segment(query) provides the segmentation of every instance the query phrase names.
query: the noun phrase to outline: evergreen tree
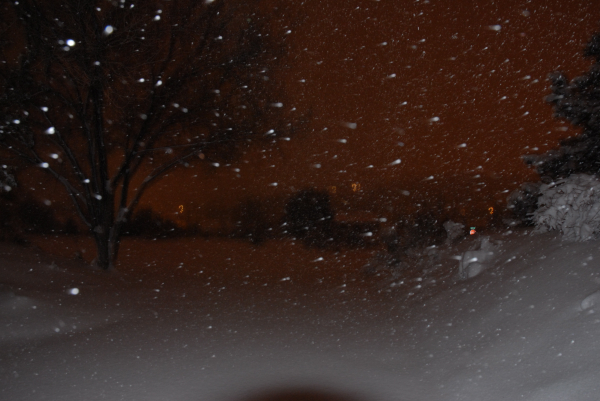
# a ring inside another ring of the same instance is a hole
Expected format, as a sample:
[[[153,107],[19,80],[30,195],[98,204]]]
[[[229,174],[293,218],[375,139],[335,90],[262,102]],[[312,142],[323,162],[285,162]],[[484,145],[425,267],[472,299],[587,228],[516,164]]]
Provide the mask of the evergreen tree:
[[[541,155],[527,155],[524,159],[527,164],[535,166],[542,179],[546,177],[552,180],[578,173],[600,175],[600,31],[594,34],[584,49],[583,56],[589,58],[593,58],[595,62],[587,73],[571,80],[563,73],[559,71],[550,74],[552,93],[545,100],[552,105],[555,117],[567,121],[576,127],[582,128],[582,134],[561,141],[560,147]]]

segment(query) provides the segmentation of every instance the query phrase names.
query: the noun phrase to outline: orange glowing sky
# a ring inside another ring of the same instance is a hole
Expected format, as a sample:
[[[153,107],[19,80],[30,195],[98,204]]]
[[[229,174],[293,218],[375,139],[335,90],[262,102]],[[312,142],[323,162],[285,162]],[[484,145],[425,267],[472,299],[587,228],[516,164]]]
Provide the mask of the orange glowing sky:
[[[250,154],[230,167],[182,169],[152,189],[145,200],[164,213],[176,212],[181,203],[194,210],[232,203],[248,195],[279,196],[310,186],[349,188],[352,182],[360,182],[364,193],[376,193],[383,188],[408,191],[407,201],[414,194],[441,193],[446,200],[480,202],[507,197],[501,191],[515,189],[520,183],[537,178],[521,161],[522,154],[543,151],[556,146],[559,139],[577,133],[552,117],[552,109],[542,101],[549,92],[547,74],[559,68],[573,77],[586,71],[591,62],[581,57],[583,46],[598,27],[600,9],[596,0],[507,0],[465,1],[459,0],[399,1],[307,0],[296,4],[296,12],[305,18],[290,34],[280,33],[292,44],[285,69],[272,72],[271,77],[285,85],[287,96],[283,107],[314,111],[309,133],[281,142],[277,149]]]

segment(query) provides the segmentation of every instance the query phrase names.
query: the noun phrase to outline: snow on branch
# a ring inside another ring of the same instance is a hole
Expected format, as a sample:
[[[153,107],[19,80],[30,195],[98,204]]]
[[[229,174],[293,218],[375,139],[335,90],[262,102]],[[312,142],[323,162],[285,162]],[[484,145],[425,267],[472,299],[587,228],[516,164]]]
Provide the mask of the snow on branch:
[[[594,176],[583,174],[576,174],[549,184],[543,184],[540,189],[541,195],[538,201],[539,208],[533,213],[533,218],[536,228],[536,232],[546,232],[552,230],[560,230],[564,239],[571,241],[585,241],[600,236],[600,180]]]

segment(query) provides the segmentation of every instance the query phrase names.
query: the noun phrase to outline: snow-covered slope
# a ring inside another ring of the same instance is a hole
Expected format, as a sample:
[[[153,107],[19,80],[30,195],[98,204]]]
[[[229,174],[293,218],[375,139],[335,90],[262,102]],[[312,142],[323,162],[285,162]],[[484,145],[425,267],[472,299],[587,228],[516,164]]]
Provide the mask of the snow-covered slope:
[[[336,254],[302,248],[290,243],[270,242],[259,248],[232,241],[189,240],[151,243],[152,251],[141,242],[125,244],[119,274],[87,271],[71,261],[0,243],[0,400],[162,400],[279,401],[287,399],[334,400],[462,400],[524,400],[528,401],[597,400],[600,389],[600,305],[600,242],[567,243],[548,233],[534,236],[521,232],[492,234],[493,252],[474,278],[458,279],[459,260],[471,241],[424,255],[418,269],[408,269],[403,277],[365,276],[361,269],[370,255],[365,251]]]

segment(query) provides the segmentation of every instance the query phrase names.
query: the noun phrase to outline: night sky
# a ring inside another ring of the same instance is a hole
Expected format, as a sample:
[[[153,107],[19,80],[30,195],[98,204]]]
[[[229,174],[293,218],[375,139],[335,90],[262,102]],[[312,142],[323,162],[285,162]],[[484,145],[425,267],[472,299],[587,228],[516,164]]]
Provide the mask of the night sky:
[[[387,1],[309,0],[296,5],[295,15],[282,15],[281,36],[291,43],[284,69],[269,72],[269,78],[285,86],[285,108],[313,112],[309,131],[265,152],[257,149],[230,166],[182,169],[170,175],[147,193],[144,202],[171,216],[183,205],[197,216],[211,215],[248,196],[283,197],[296,190],[312,186],[323,189],[337,188],[334,196],[349,199],[356,195],[355,206],[385,215],[383,204],[407,205],[422,199],[440,199],[454,208],[467,206],[470,214],[485,214],[492,202],[503,199],[522,182],[536,179],[536,174],[525,166],[520,157],[527,153],[540,153],[558,145],[558,139],[577,134],[575,130],[552,117],[552,108],[543,101],[550,90],[546,75],[560,68],[572,78],[586,71],[591,62],[582,58],[582,48],[599,25],[600,9],[596,0],[480,1],[450,0],[408,1]],[[289,33],[284,21],[300,16],[305,18]],[[360,193],[352,193],[352,183],[360,183]]]

